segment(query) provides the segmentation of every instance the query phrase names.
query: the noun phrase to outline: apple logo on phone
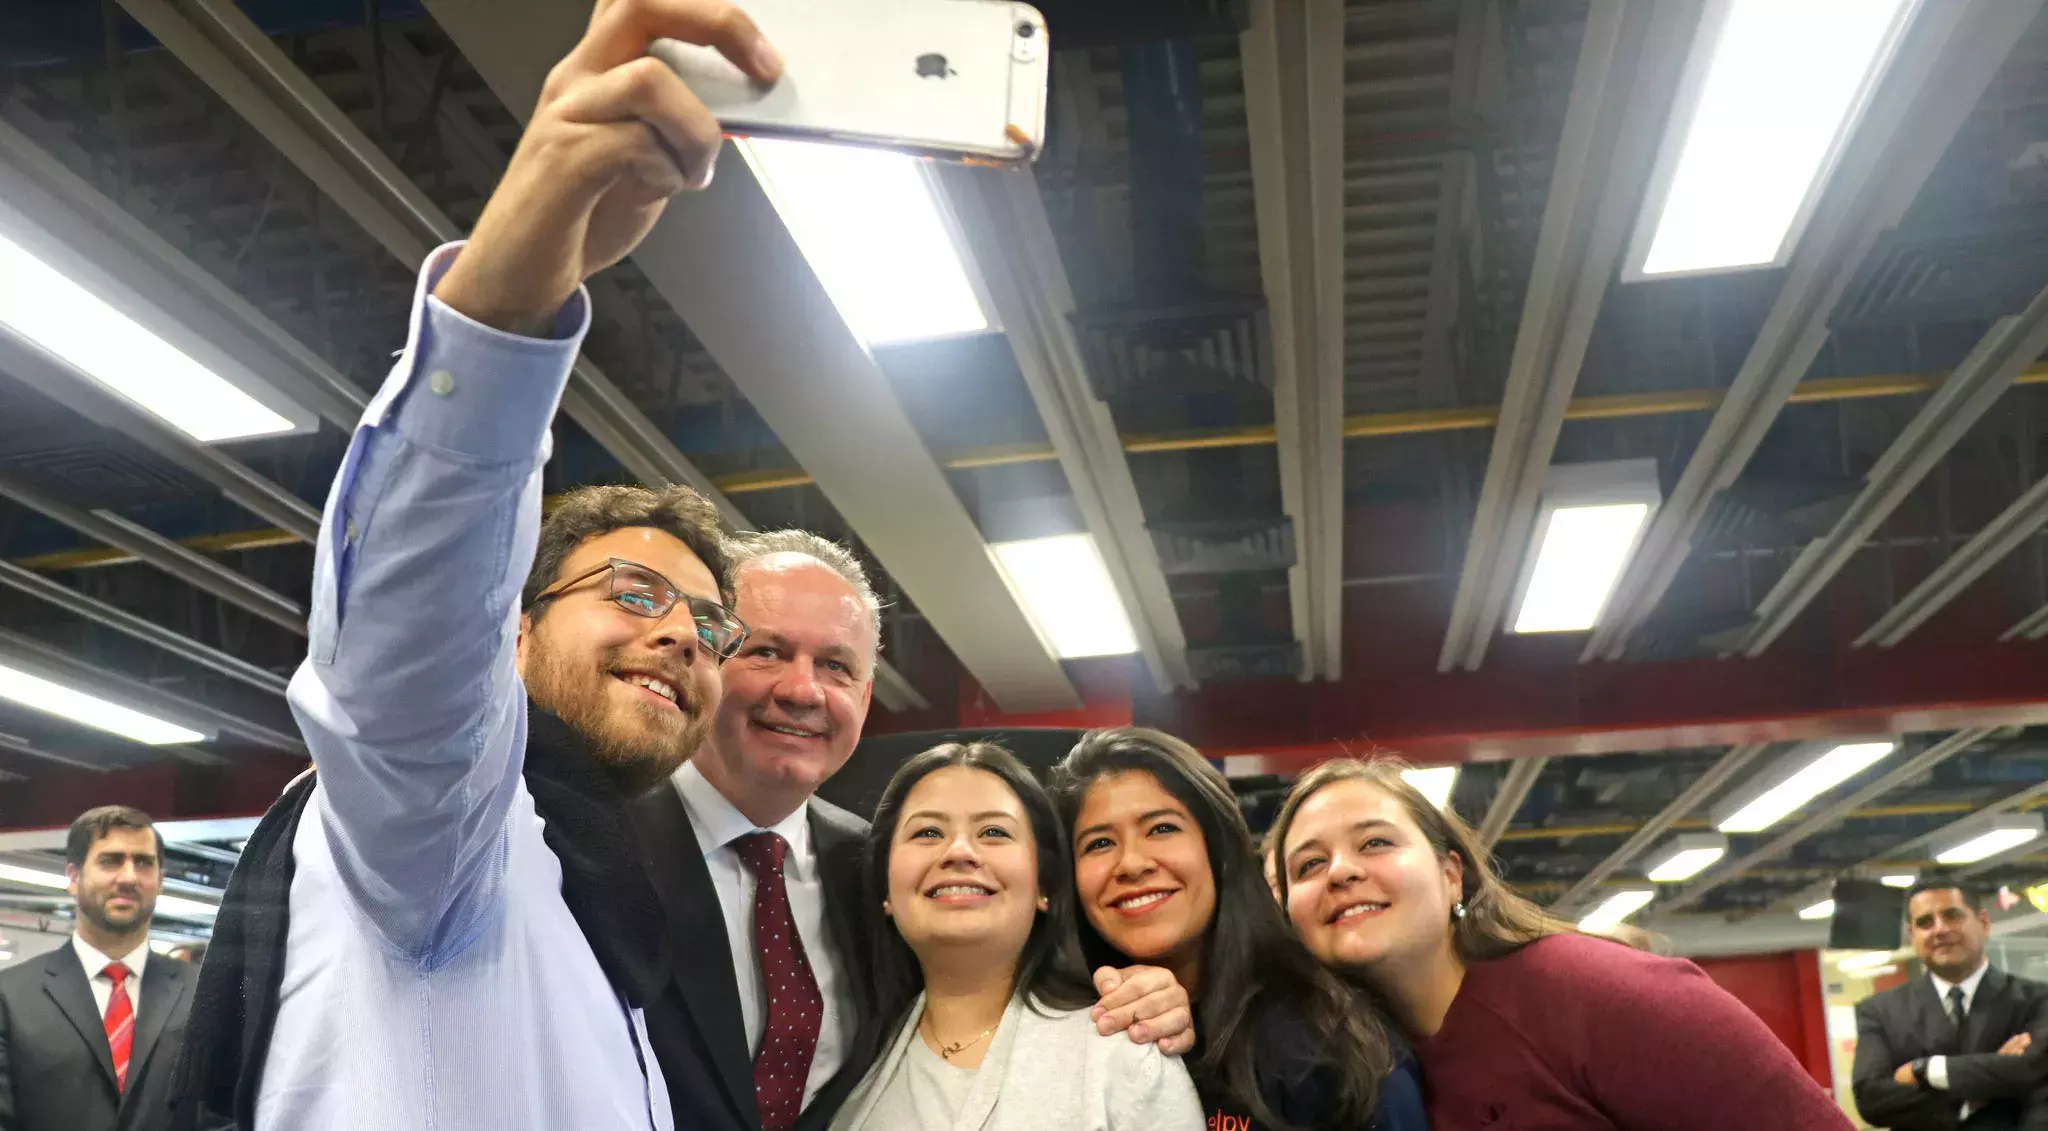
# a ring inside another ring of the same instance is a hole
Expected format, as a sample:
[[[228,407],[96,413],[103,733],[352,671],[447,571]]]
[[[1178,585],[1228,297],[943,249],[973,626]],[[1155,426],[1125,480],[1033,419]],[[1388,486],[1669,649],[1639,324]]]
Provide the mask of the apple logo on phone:
[[[917,75],[921,78],[945,78],[958,74],[949,65],[947,57],[940,53],[928,53],[919,56],[915,61]]]

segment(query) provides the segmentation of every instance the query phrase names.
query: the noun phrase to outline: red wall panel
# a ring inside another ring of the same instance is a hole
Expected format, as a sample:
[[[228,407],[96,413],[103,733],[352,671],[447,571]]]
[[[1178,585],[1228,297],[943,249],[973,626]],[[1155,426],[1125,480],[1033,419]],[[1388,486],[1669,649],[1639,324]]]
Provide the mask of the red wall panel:
[[[1832,1089],[1832,1070],[1825,1026],[1825,1006],[1817,952],[1810,950],[1757,955],[1703,958],[1694,960],[1711,979],[1750,1008],[1779,1037],[1823,1087]]]

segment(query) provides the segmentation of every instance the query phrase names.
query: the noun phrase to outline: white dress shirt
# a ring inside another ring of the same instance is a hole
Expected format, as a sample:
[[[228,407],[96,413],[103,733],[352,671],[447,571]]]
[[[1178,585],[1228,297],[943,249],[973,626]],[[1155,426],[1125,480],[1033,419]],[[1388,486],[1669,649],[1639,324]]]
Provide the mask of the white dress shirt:
[[[1974,1009],[1974,996],[1989,967],[1988,958],[1973,972],[1959,983],[1951,983],[1930,972],[1928,976],[1945,1013],[1949,1010],[1948,994],[1951,989],[1959,986],[1962,990],[1965,1017]],[[1944,1090],[1948,1088],[1946,1056],[1935,1056],[1928,1058],[1925,1074],[1929,1086]],[[1972,1105],[1965,1104],[1964,1108],[1965,1114],[1969,1112]]]
[[[99,1015],[104,1019],[110,1003],[113,989],[112,981],[104,972],[109,964],[117,961],[125,965],[130,972],[125,982],[126,989],[132,1008],[139,1012],[145,964],[151,953],[146,940],[126,955],[117,958],[105,955],[74,933],[72,945],[84,968],[94,997]]]
[[[732,842],[750,833],[764,831],[780,834],[791,846],[784,863],[784,882],[798,934],[820,990],[825,1014],[806,1082],[803,1101],[806,1107],[840,1067],[853,1037],[852,1025],[855,1014],[851,984],[829,937],[825,917],[823,885],[809,825],[807,804],[767,830],[758,828],[711,784],[694,763],[687,763],[671,777],[700,846],[724,916],[750,1056],[758,1052],[766,1025],[767,995],[753,938],[752,915],[757,884],[753,874],[741,860]]]

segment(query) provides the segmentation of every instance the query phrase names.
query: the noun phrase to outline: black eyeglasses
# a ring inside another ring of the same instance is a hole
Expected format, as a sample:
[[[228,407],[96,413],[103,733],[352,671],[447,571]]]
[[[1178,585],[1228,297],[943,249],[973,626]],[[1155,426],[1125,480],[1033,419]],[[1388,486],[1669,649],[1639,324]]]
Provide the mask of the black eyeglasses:
[[[721,661],[737,653],[749,634],[747,626],[731,610],[716,602],[681,593],[665,576],[641,564],[612,557],[593,569],[543,590],[528,606],[529,611],[598,575],[609,572],[607,598],[629,613],[653,620],[665,618],[679,601],[688,607],[700,643]]]

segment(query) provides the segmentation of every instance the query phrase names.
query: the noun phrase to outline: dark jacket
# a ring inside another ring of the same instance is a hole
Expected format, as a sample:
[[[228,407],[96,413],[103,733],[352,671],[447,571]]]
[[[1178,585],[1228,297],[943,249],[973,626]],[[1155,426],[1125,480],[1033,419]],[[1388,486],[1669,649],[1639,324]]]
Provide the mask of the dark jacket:
[[[1956,1034],[1931,979],[1923,973],[1904,984],[1868,997],[1857,1005],[1858,1041],[1852,1077],[1856,1105],[1866,1123],[1907,1131],[1947,1131],[1964,1126],[1974,1131],[2013,1128],[2048,1131],[2048,985],[1992,969],[1986,972],[1975,993],[1961,1035]],[[1898,1084],[1893,1077],[1899,1067],[1920,1057],[1947,1056],[1947,1089]],[[2021,1056],[1998,1056],[1997,1049],[2021,1031],[2033,1034],[2031,1050]],[[1982,1104],[1966,1124],[1959,1122],[1959,1110],[1966,1101]]]
[[[154,953],[146,961],[131,1049],[127,1091],[118,1091],[104,1024],[85,971],[72,944],[67,944],[0,973],[0,1131],[156,1131],[167,1126],[175,1065],[189,1011],[196,974],[189,964]]]
[[[703,1131],[760,1131],[761,1127],[737,985],[721,907],[701,850],[680,797],[673,788],[658,788],[628,805],[649,875],[669,917],[673,974],[663,992],[644,1012],[651,1043],[669,1090],[676,1127]],[[870,968],[857,905],[862,847],[869,825],[852,814],[815,797],[809,802],[809,821],[824,886],[828,934],[839,968],[855,975]],[[847,1062],[801,1113],[796,1131],[822,1131],[870,1066],[855,1046],[847,1049]]]

